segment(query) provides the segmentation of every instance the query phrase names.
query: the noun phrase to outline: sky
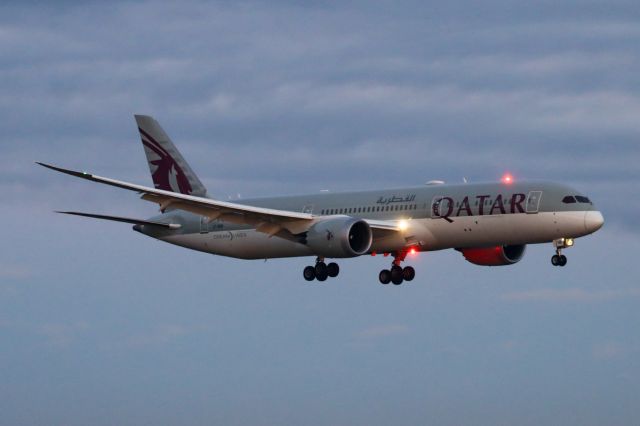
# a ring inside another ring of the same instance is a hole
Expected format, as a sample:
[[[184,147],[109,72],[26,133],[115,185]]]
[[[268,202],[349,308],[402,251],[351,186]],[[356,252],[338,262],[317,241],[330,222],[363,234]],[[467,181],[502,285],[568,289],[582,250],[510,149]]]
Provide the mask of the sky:
[[[0,240],[0,423],[10,425],[214,424],[403,425],[515,424],[622,425],[635,423],[640,415],[640,278],[638,212],[640,208],[640,10],[634,1],[450,1],[201,2],[132,2],[3,2],[0,6],[0,177],[2,236]],[[545,179],[568,183],[589,195],[605,216],[605,228],[565,251],[569,261],[564,269],[550,266],[551,244],[529,246],[523,261],[510,267],[484,268],[469,264],[455,251],[422,253],[410,260],[418,278],[399,287],[379,285],[377,275],[389,259],[367,257],[341,261],[341,276],[321,284],[303,281],[302,270],[313,258],[246,262],[194,252],[147,238],[120,224],[56,215],[53,210],[64,209],[140,217],[154,216],[158,210],[132,193],[77,180],[35,166],[37,160],[150,186],[151,182],[132,114],[150,114],[160,121],[213,196],[222,199],[420,185],[435,178],[451,182],[496,180],[507,170],[517,179]]]

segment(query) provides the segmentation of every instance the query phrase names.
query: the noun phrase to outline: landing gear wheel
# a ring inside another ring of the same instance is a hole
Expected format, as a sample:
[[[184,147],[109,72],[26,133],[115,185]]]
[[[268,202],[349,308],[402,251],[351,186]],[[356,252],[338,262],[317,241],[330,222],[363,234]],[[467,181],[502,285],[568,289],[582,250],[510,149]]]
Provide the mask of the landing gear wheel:
[[[557,255],[553,255],[551,259],[551,262],[553,266],[559,266],[560,262],[560,256],[556,254]]]
[[[320,281],[324,281],[327,279],[328,275],[328,270],[327,265],[323,262],[317,262],[315,268],[315,275],[317,280]]]
[[[391,281],[391,271],[384,269],[386,270],[382,270],[379,274],[379,279],[382,285],[383,284],[389,284]]]
[[[413,267],[409,266],[408,266],[403,269],[403,279],[406,281],[412,281],[415,277],[415,270]]]
[[[313,266],[308,266],[304,268],[303,273],[304,278],[308,281],[312,281],[316,278],[316,274],[315,269]]]
[[[567,263],[567,259],[565,255],[560,255],[559,257],[559,261],[558,265],[561,266],[561,267],[566,265]]]
[[[394,285],[401,285],[404,279],[403,274],[403,270],[400,266],[394,265],[391,269],[391,281],[392,281]]]
[[[327,265],[327,270],[328,276],[333,278],[339,275],[339,265],[336,263],[332,262]]]

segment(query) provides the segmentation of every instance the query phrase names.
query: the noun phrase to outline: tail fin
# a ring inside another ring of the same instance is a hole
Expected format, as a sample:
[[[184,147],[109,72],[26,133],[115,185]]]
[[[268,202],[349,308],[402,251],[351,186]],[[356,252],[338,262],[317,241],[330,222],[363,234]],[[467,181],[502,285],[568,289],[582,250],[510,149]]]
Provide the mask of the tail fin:
[[[205,197],[206,189],[156,120],[149,116],[135,115],[136,120],[155,188],[184,194]]]

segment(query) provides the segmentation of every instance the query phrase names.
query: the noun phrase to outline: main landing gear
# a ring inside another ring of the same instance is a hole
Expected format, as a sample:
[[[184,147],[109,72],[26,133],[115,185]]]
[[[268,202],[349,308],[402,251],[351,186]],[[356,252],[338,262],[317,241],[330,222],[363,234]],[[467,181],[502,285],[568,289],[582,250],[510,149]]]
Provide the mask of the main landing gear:
[[[557,266],[564,266],[567,264],[567,260],[566,256],[561,253],[563,248],[568,248],[573,246],[574,242],[572,238],[561,238],[553,241],[554,246],[556,249],[556,254],[552,256],[551,261],[552,265]]]
[[[328,277],[335,278],[339,273],[339,267],[337,263],[332,262],[328,264],[324,263],[324,258],[318,257],[315,266],[308,266],[304,268],[303,273],[304,278],[308,281],[313,281],[315,278],[319,281],[325,281]]]
[[[403,268],[399,265],[405,259],[407,252],[403,251],[395,254],[391,269],[390,270],[384,269],[379,274],[379,279],[382,284],[388,284],[391,282],[395,285],[399,285],[403,283],[403,281],[412,281],[415,277],[415,270],[412,266],[407,266]]]

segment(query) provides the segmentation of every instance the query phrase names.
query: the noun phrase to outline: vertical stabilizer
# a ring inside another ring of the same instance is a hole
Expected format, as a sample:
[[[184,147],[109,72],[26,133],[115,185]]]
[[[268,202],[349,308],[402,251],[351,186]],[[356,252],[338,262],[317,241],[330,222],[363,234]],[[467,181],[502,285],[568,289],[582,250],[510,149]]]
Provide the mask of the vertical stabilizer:
[[[174,145],[169,137],[155,119],[149,116],[141,115],[135,115],[142,142],[155,188],[184,194],[205,197],[206,189],[188,164]]]

